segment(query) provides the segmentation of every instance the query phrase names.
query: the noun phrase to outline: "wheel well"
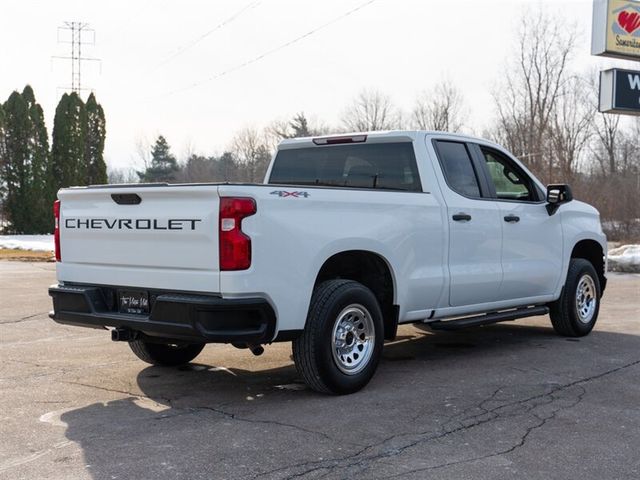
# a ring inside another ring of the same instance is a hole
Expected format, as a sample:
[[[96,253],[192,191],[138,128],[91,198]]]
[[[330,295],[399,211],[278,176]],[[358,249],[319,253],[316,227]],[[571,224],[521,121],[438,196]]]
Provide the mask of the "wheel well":
[[[367,251],[346,251],[334,255],[325,261],[317,276],[315,286],[326,280],[337,279],[347,279],[357,281],[371,290],[376,297],[382,310],[384,325],[384,338],[390,340],[395,338],[397,328],[399,311],[398,306],[393,304],[394,292],[393,278],[389,267],[384,259],[377,254]]]
[[[571,254],[571,258],[582,258],[588,260],[594,267],[598,275],[601,288],[603,292],[606,284],[604,254],[602,247],[596,240],[580,240],[574,247]]]

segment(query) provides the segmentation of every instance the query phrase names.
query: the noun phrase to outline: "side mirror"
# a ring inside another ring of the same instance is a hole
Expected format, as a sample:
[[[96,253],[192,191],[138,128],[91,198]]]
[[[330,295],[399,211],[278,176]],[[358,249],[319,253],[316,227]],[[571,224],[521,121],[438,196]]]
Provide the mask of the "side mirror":
[[[549,215],[553,215],[560,205],[567,203],[573,200],[573,194],[568,184],[552,184],[547,186],[547,190],[546,199],[547,203],[546,207]]]

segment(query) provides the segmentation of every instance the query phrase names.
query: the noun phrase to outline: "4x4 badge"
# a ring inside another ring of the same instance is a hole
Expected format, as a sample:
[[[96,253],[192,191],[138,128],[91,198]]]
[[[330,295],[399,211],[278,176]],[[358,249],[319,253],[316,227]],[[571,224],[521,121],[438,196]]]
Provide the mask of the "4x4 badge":
[[[309,192],[303,191],[293,191],[276,190],[269,193],[273,195],[277,195],[280,197],[291,197],[298,198],[302,197],[306,198],[310,196]]]

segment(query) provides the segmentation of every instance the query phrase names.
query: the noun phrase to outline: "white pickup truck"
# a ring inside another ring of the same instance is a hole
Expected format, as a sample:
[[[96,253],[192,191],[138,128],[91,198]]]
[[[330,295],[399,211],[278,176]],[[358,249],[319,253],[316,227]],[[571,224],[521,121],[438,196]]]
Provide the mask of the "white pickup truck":
[[[380,358],[384,339],[393,340],[399,323],[426,322],[434,329],[454,329],[547,314],[559,335],[586,336],[595,324],[606,279],[606,242],[596,209],[573,199],[568,185],[544,186],[517,160],[497,144],[471,137],[437,132],[395,131],[285,140],[279,146],[262,184],[145,184],[79,187],[59,190],[54,210],[58,284],[49,288],[54,307],[51,317],[58,323],[111,329],[113,341],[127,341],[137,357],[156,365],[179,365],[193,360],[207,343],[231,343],[259,355],[270,342],[291,341],[297,370],[311,388],[321,392],[343,394],[359,390],[371,379]]]

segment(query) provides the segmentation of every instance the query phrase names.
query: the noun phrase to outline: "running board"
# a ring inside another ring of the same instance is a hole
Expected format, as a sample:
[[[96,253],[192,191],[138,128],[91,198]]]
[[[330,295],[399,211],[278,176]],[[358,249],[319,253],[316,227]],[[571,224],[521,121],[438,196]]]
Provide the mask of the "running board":
[[[462,318],[451,320],[440,320],[427,323],[434,330],[442,330],[451,331],[469,327],[492,324],[500,322],[509,321],[532,316],[545,315],[549,313],[549,308],[545,306],[536,306],[506,311],[490,313],[482,315]]]

